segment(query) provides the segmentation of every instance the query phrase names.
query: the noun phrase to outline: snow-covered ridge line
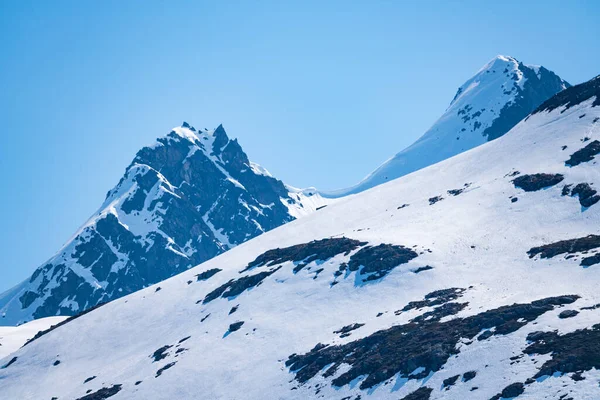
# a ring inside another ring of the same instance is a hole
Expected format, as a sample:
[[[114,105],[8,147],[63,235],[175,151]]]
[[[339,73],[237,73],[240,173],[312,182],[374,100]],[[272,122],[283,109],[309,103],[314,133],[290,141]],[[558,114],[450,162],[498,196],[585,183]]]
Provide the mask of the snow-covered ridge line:
[[[408,174],[456,155],[502,136],[543,102],[570,85],[555,74],[543,67],[525,65],[512,57],[499,55],[490,61],[470,79],[461,85],[446,111],[423,136],[410,146],[390,158],[356,185],[349,188],[319,193],[326,197],[336,198],[360,192],[386,182]]]

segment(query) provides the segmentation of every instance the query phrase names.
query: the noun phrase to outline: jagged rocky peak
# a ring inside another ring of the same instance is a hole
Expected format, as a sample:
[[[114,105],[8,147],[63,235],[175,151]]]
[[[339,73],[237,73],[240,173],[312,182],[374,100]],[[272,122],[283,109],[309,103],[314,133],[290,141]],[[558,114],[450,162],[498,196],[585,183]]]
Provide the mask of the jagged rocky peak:
[[[287,186],[269,174],[267,170],[250,161],[236,139],[231,140],[221,124],[215,130],[197,129],[186,122],[152,144],[140,150],[117,185],[107,193],[104,203],[55,256],[34,272],[30,279],[0,296],[1,324],[11,324],[52,315],[71,315],[103,302],[112,300],[172,276],[213,257],[249,239],[315,210],[324,204],[323,199],[313,191],[295,189]]]
[[[567,82],[545,67],[526,65],[512,57],[499,55],[488,62],[470,79],[461,85],[446,111],[423,136],[414,143],[391,158],[355,186],[345,189],[322,193],[329,197],[338,197],[360,192],[439,162],[503,135],[550,97],[570,86]]]

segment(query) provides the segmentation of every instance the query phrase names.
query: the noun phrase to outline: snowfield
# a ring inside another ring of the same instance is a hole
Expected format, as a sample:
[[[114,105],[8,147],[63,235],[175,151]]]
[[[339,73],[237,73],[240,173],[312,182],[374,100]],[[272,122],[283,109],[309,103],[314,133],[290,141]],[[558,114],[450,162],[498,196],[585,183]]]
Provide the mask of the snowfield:
[[[40,318],[22,325],[16,326],[0,326],[0,359],[7,357],[22,346],[30,339],[32,339],[39,331],[43,331],[63,321],[68,317],[49,317],[47,318]]]
[[[600,248],[600,230],[600,204],[593,188],[600,186],[596,141],[600,139],[600,78],[563,92],[503,136],[457,156],[356,195],[349,196],[311,214],[263,234],[181,274],[100,307],[44,335],[0,361],[0,392],[5,399],[314,399],[486,399],[600,398],[600,335],[594,325],[600,323],[600,276],[593,258]],[[581,162],[571,167],[564,163],[573,157]]]
[[[29,340],[33,338],[39,331],[43,331],[61,322],[68,317],[51,317],[39,319],[16,327],[10,326],[0,326],[0,359],[4,358],[20,348]]]

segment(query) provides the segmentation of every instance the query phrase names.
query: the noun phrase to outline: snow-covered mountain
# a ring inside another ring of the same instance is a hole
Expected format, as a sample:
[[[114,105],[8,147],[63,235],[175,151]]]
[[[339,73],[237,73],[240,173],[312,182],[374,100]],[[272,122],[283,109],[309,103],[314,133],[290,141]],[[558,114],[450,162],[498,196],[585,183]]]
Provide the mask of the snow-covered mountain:
[[[494,58],[459,88],[449,107],[430,129],[414,143],[388,160],[354,187],[321,193],[327,197],[340,197],[360,192],[441,161],[504,135],[508,131],[543,102],[570,85],[554,73],[541,66],[526,65],[511,57],[501,55]]]
[[[217,255],[251,238],[312,211],[326,203],[313,189],[301,190],[289,187],[271,176],[264,168],[250,161],[236,140],[230,140],[222,126],[214,130],[198,130],[185,123],[151,145],[140,150],[120,181],[107,195],[101,207],[52,258],[37,269],[29,279],[0,296],[0,325],[11,325],[38,318],[56,315],[72,315],[103,302],[109,301],[170,277]]]
[[[600,196],[595,188],[600,184],[600,77],[554,96],[504,136],[442,162],[335,203],[326,208],[261,235],[179,275],[102,306],[40,336],[0,362],[0,393],[7,399],[111,399],[332,399],[343,400],[509,399],[600,399],[600,272]]]

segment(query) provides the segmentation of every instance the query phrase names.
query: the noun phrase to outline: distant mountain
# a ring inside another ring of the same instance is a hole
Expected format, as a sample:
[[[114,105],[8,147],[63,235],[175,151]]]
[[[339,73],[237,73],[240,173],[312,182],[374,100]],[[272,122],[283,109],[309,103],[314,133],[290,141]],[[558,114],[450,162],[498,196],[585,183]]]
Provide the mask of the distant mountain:
[[[514,126],[543,102],[571,85],[544,67],[526,65],[511,57],[499,55],[483,67],[478,73],[459,88],[449,107],[439,120],[416,142],[387,161],[355,186],[345,189],[321,193],[327,197],[339,197],[360,192],[441,161],[504,135]]]
[[[3,399],[145,400],[149,399],[272,400],[451,400],[600,399],[600,166],[600,82],[599,78],[558,93],[500,138],[416,172],[332,204],[322,210],[267,232],[190,270],[73,319],[35,339],[0,362],[0,392]],[[246,182],[231,176],[246,188]]]
[[[172,276],[213,257],[247,240],[314,210],[325,202],[313,189],[300,190],[289,187],[271,176],[265,169],[250,161],[236,140],[230,140],[222,126],[214,130],[198,130],[185,123],[151,145],[140,150],[120,181],[107,195],[101,207],[51,259],[37,269],[28,280],[0,296],[0,324],[14,324],[46,316],[75,314],[100,303],[115,299]]]

